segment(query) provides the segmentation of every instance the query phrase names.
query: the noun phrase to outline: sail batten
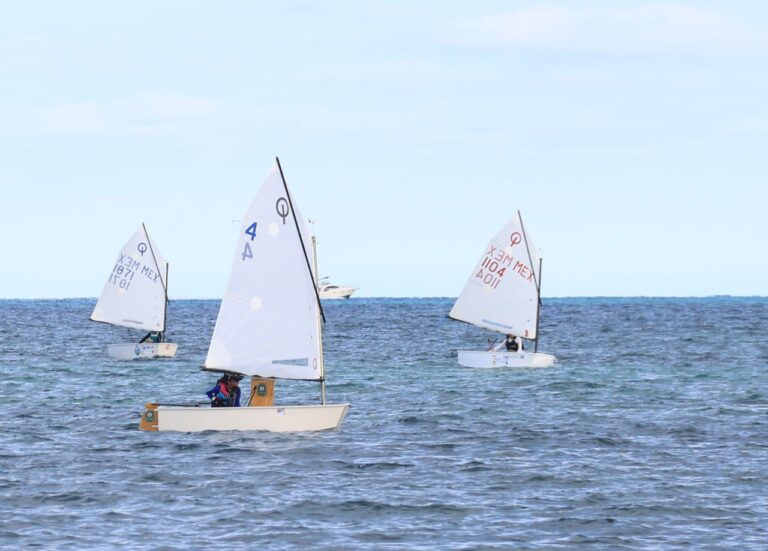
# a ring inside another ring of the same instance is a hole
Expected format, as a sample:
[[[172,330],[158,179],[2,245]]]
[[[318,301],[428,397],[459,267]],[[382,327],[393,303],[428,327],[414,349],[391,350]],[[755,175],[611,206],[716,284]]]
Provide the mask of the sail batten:
[[[461,293],[449,314],[450,318],[466,322],[485,329],[505,334],[511,334],[534,340],[537,334],[538,302],[539,298],[538,279],[538,257],[522,224],[522,219],[519,214],[503,227],[490,241],[469,277]]]
[[[166,298],[165,271],[167,264],[143,224],[121,249],[91,316],[91,320],[129,328],[150,331],[165,331]]]
[[[302,218],[288,194],[279,167],[275,165],[244,215],[228,284],[223,298],[204,366],[208,370],[236,372],[245,375],[287,379],[320,380],[322,376],[318,326],[319,306],[311,276],[307,274],[311,251],[305,249],[304,244],[309,243]]]

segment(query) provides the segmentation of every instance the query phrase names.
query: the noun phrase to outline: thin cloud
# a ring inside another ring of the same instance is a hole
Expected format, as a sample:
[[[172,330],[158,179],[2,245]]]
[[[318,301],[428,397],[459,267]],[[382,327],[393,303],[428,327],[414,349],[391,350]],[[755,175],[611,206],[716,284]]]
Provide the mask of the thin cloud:
[[[578,9],[558,6],[524,8],[509,13],[463,21],[456,26],[461,42],[476,46],[497,48],[502,47],[531,50],[651,54],[737,54],[763,52],[768,49],[768,30],[718,14],[713,11],[682,4],[653,4],[627,8]]]
[[[187,128],[189,124],[212,119],[220,115],[223,109],[217,101],[203,97],[179,95],[147,95],[97,102],[73,102],[37,108],[0,112],[0,121],[6,129],[13,129],[13,133],[63,137],[103,137],[168,135]]]
[[[214,98],[182,95],[140,95],[99,101],[79,101],[24,108],[0,108],[0,139],[17,140],[20,136],[38,138],[127,138],[176,137],[209,139],[216,135],[225,135],[231,139],[234,134],[251,136],[253,132],[271,132],[287,128],[301,128],[302,134],[340,135],[373,128],[380,129],[406,124],[407,120],[396,121],[390,116],[372,117],[369,112],[351,107],[331,109],[321,103],[287,102],[274,103],[229,101],[225,98]]]

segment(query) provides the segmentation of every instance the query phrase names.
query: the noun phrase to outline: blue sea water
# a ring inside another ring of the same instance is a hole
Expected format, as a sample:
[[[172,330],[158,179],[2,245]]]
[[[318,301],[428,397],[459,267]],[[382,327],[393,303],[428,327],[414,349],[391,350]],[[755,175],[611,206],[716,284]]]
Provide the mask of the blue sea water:
[[[329,401],[353,403],[341,431],[307,434],[233,433],[147,433],[137,430],[142,405],[148,401],[198,401],[216,377],[200,372],[218,307],[218,301],[173,301],[170,311],[169,337],[181,347],[174,360],[121,362],[107,358],[105,345],[137,339],[131,331],[88,322],[93,300],[0,301],[0,547],[175,549],[200,548],[441,549],[551,549],[581,547],[604,549],[767,549],[768,536],[768,298],[719,298],[697,299],[551,299],[544,302],[540,349],[560,358],[557,367],[537,370],[474,370],[457,366],[455,349],[485,347],[487,332],[446,319],[450,299],[360,299],[326,303],[325,343]],[[319,398],[316,383],[279,381],[278,402],[305,402]]]

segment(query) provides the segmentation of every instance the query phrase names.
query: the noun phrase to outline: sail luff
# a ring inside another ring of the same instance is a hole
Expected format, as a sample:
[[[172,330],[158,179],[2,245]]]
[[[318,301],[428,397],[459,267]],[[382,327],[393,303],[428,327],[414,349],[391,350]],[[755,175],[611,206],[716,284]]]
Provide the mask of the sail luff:
[[[288,201],[299,239],[304,257],[306,261],[307,268],[310,279],[312,280],[318,307],[324,323],[325,321],[324,312],[320,300],[319,293],[315,279],[313,275],[303,238],[296,215],[292,200],[278,156],[276,157],[276,161],[280,174],[283,186],[285,190]]]
[[[168,295],[167,277],[168,271],[168,263],[165,261],[165,281],[163,278],[161,269],[157,260],[151,238],[150,238],[144,222],[141,222],[142,228],[147,241],[150,252],[157,271],[160,276],[160,280],[164,293],[164,301],[162,325],[161,333],[165,333],[167,315]]]
[[[526,247],[527,256],[532,270],[534,270],[533,265],[534,265],[531,254],[529,241],[527,235],[520,210],[517,211],[523,237]],[[540,286],[537,275],[536,271],[533,271],[533,275],[536,286],[538,293],[540,290]]]
[[[536,286],[537,297],[536,300],[536,315],[535,322],[536,328],[534,341],[537,343],[538,339],[540,312],[541,301],[540,296],[541,289],[540,276],[541,258],[539,258],[539,269],[534,271],[533,275]],[[530,245],[520,210],[518,210],[518,217],[523,236],[530,265],[533,271],[534,262],[532,257]]]
[[[152,244],[152,242],[145,225],[142,221],[142,229],[147,240],[149,249],[158,274],[162,274],[161,268],[158,262]],[[161,275],[160,280],[163,287],[164,292],[167,298],[167,283]]]

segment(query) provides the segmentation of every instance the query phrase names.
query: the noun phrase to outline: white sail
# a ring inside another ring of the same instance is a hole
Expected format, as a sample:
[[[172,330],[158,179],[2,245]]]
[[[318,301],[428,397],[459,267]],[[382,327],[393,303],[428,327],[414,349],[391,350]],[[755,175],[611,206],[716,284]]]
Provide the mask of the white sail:
[[[323,378],[318,319],[318,306],[314,282],[306,261],[312,262],[312,255],[308,248],[310,242],[300,214],[291,212],[291,204],[278,167],[276,165],[264,182],[244,216],[228,286],[221,305],[205,364],[206,369],[223,370],[265,377],[314,380]],[[297,223],[302,235],[303,245],[297,230]]]
[[[518,214],[489,242],[449,315],[452,318],[470,323],[479,327],[506,334],[511,334],[530,339],[536,339],[539,294],[538,289],[538,255],[523,230],[522,220]]]
[[[134,235],[121,249],[99,299],[90,318],[92,320],[130,328],[152,331],[165,331],[166,281],[166,264],[157,247],[142,224]]]

